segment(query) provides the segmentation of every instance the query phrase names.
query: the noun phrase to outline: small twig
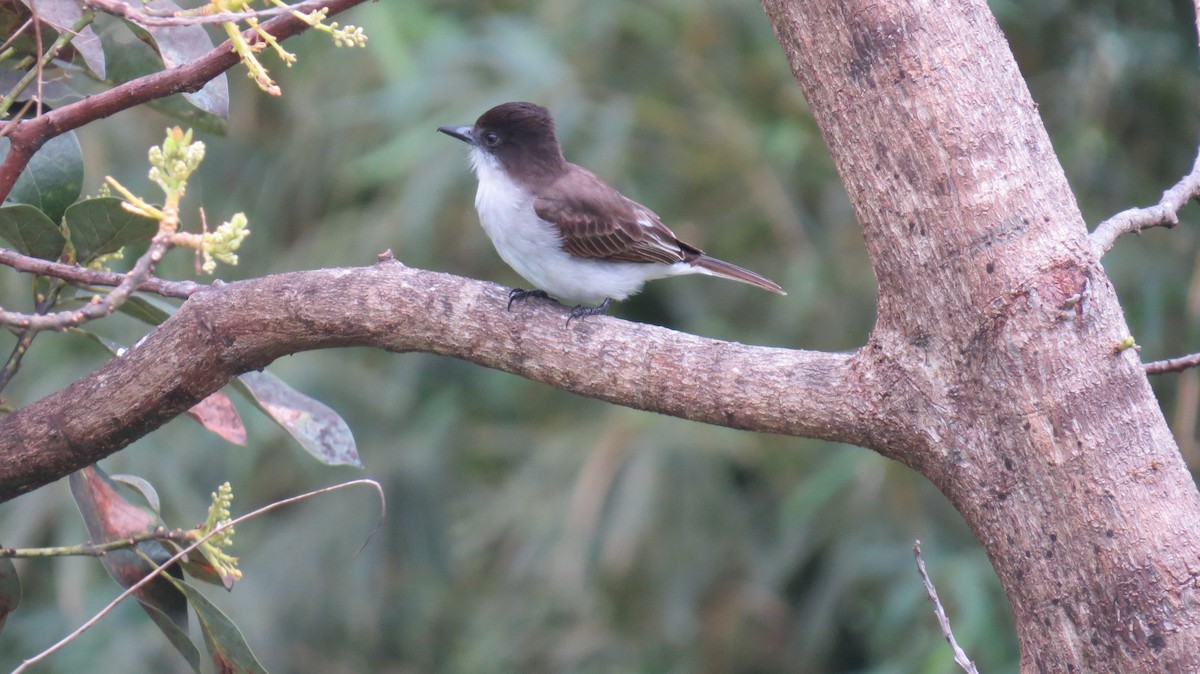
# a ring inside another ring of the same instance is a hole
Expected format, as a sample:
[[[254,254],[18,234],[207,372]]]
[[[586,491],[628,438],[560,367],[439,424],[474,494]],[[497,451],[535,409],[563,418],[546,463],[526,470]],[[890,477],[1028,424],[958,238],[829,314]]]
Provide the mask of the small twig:
[[[171,566],[217,534],[243,522],[280,507],[323,494],[362,484],[371,486],[379,494],[382,507],[381,512],[381,521],[386,509],[386,503],[381,485],[376,480],[366,479],[358,479],[316,490],[271,503],[215,527],[212,531],[181,550],[124,591],[85,623],[62,639],[43,651],[22,662],[20,666],[13,670],[12,674],[19,674],[64,647],[94,625],[124,600],[162,573]]]
[[[1164,192],[1158,204],[1149,207],[1128,209],[1113,216],[1098,225],[1090,236],[1093,251],[1097,258],[1110,250],[1119,236],[1128,233],[1139,233],[1146,229],[1160,226],[1170,228],[1178,224],[1178,212],[1192,199],[1200,195],[1200,154],[1198,154],[1191,171],[1172,187]]]
[[[61,31],[57,38],[46,52],[41,52],[41,22],[35,21],[34,28],[39,56],[34,63],[35,67],[23,75],[11,91],[6,94],[0,102],[0,115],[4,115],[16,99],[32,82],[37,81],[38,89],[36,96],[37,106],[35,117],[40,117],[42,113],[41,103],[42,99],[42,93],[41,88],[43,67],[48,64],[77,33],[92,22],[95,14],[90,10],[84,10],[80,17],[70,29]]]
[[[16,374],[24,357],[31,345],[38,332],[34,330],[25,329],[19,332],[17,342],[7,361],[0,370],[0,392],[4,389]],[[35,312],[40,315],[48,313],[56,304],[66,283],[60,279],[53,280],[45,296],[38,300],[36,289],[37,285],[35,277],[34,287],[35,303]]]
[[[113,287],[121,285],[128,275],[49,261],[24,255],[8,249],[0,248],[0,264],[22,272],[57,278],[76,284],[84,285]],[[136,290],[171,298],[186,299],[196,292],[209,286],[191,281],[168,281],[150,275]]]
[[[32,25],[32,19],[27,19],[24,23],[13,32],[4,42],[0,43],[0,52],[8,48],[26,29]]]
[[[179,12],[170,15],[154,14],[134,7],[118,0],[84,0],[84,4],[109,14],[115,15],[148,27],[208,24],[235,22],[266,17],[295,12],[306,14],[319,7],[320,3],[313,0],[308,0],[292,5],[241,12],[227,12],[207,14],[190,14]]]
[[[921,552],[920,541],[916,539],[913,549],[918,569],[930,601],[934,604],[935,614],[942,632],[953,653],[955,663],[969,674],[980,674],[974,664],[960,647],[954,638],[949,622],[931,579],[929,578]]]
[[[190,544],[191,540],[185,531],[178,529],[173,530],[159,529],[158,530],[100,544],[89,543],[76,545],[36,548],[0,548],[0,558],[37,558],[71,556],[89,556],[98,557],[106,555],[110,551],[132,547],[143,541],[170,541],[180,545]]]
[[[31,14],[31,18],[34,24],[35,46],[35,52],[39,55],[43,55],[43,39],[41,23],[38,13],[36,0],[32,0],[29,4]],[[35,68],[37,87],[37,105],[35,113],[35,117],[40,116],[42,112],[42,107],[41,100],[42,96],[43,74],[43,60],[40,58],[35,61]],[[56,41],[54,51],[57,52],[59,48],[59,41]],[[59,35],[60,40],[64,35]],[[65,40],[61,43],[65,46]]]
[[[0,199],[6,198],[19,176],[35,153],[47,140],[96,120],[156,99],[177,93],[198,91],[209,81],[240,62],[239,56],[225,42],[194,61],[132,80],[102,92],[52,110],[38,118],[22,121],[8,134],[12,142],[9,152],[0,165]],[[282,14],[261,27],[279,41],[311,29],[311,24],[290,14]],[[367,0],[321,0],[313,6],[328,10],[328,16],[334,16]],[[246,37],[258,35],[253,30]]]
[[[1149,375],[1179,372],[1191,368],[1200,367],[1200,353],[1194,353],[1184,356],[1151,362],[1143,364],[1144,371]]]
[[[42,314],[25,314],[0,310],[0,325],[12,325],[22,329],[35,331],[46,330],[59,330],[70,327],[75,327],[85,322],[104,317],[116,310],[145,281],[149,278],[155,266],[171,246],[171,238],[169,234],[160,233],[153,238],[147,251],[138,259],[133,268],[113,290],[102,297],[96,296],[93,301],[76,310]]]

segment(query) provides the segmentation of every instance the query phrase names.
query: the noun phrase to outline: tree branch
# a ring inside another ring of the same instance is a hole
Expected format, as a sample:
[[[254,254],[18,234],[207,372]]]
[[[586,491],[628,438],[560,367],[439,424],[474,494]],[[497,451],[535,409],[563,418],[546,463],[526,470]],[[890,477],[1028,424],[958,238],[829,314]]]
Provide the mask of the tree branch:
[[[943,635],[952,650],[955,663],[968,674],[979,674],[978,670],[975,665],[961,648],[954,637],[949,620],[941,603],[934,585],[927,572],[920,545],[920,541],[918,539],[912,547],[919,573],[922,579],[929,600],[933,603],[936,617]]]
[[[127,275],[54,262],[24,255],[8,249],[0,248],[0,265],[8,266],[18,271],[63,279],[69,282],[82,285],[115,287],[123,283]],[[207,286],[190,281],[170,281],[150,276],[138,286],[137,291],[149,292],[166,297],[185,299],[198,290]]]
[[[13,326],[34,331],[75,327],[85,322],[103,317],[112,313],[150,277],[156,264],[171,247],[170,235],[161,232],[152,239],[149,249],[137,261],[133,268],[112,291],[103,296],[94,296],[90,302],[76,310],[47,313],[26,314],[14,312],[7,312],[0,308],[0,325]]]
[[[1172,187],[1164,192],[1158,204],[1149,207],[1128,209],[1113,216],[1098,225],[1090,236],[1093,252],[1098,259],[1112,247],[1119,236],[1128,233],[1139,233],[1146,229],[1160,226],[1170,228],[1178,224],[1177,213],[1191,200],[1200,195],[1200,154],[1198,154],[1191,171]]]
[[[39,487],[109,455],[175,417],[241,373],[262,368],[278,357],[304,350],[346,346],[372,346],[398,352],[423,351],[456,357],[608,402],[728,427],[819,438],[868,446],[910,441],[868,403],[896,389],[854,354],[828,353],[750,346],[708,339],[606,317],[591,318],[564,328],[563,308],[548,302],[531,302],[506,313],[506,291],[496,285],[413,268],[388,260],[371,267],[298,272],[209,287],[194,293],[179,311],[130,350],[57,393],[0,418],[0,502]]]
[[[1195,353],[1184,356],[1174,358],[1150,362],[1143,365],[1143,369],[1148,375],[1178,372],[1191,368],[1200,366],[1200,353]]]
[[[207,14],[189,14],[181,11],[169,14],[158,14],[139,9],[118,0],[83,0],[85,5],[112,15],[126,19],[143,26],[174,26],[208,24],[241,21],[252,18],[258,19],[290,13],[294,11],[303,14],[320,9],[321,3],[316,0],[288,5],[270,7],[258,10],[239,12],[222,12]]]
[[[7,197],[18,177],[36,151],[49,139],[99,119],[155,99],[178,93],[198,91],[209,81],[238,63],[239,58],[226,41],[195,61],[133,80],[103,92],[57,109],[35,118],[17,123],[9,135],[12,145],[0,168],[0,201]],[[283,40],[303,32],[311,26],[288,13],[262,24],[262,28],[278,40]],[[338,14],[366,0],[325,0],[315,5],[313,9],[328,8],[330,16]],[[246,40],[258,39],[255,31],[246,31]]]

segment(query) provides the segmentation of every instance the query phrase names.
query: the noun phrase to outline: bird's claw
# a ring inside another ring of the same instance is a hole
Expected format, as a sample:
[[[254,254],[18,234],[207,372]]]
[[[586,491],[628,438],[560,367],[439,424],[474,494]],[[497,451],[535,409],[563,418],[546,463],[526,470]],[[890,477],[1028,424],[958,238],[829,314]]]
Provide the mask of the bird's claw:
[[[600,315],[605,315],[611,298],[606,298],[598,307],[592,307],[584,305],[577,305],[570,310],[566,325],[569,326],[572,319],[581,319],[587,316]]]
[[[507,310],[511,311],[511,306],[514,301],[521,300],[525,300],[532,297],[533,298],[550,299],[549,295],[544,291],[539,289],[528,290],[517,288],[510,290],[508,299]]]

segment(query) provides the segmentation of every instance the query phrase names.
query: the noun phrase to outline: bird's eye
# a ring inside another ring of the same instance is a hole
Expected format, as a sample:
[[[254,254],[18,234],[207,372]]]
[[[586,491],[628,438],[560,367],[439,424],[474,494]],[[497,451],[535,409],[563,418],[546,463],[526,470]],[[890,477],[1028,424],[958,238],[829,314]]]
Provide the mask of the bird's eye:
[[[500,136],[494,132],[488,132],[483,136],[484,144],[490,148],[495,148],[500,144],[501,140]]]

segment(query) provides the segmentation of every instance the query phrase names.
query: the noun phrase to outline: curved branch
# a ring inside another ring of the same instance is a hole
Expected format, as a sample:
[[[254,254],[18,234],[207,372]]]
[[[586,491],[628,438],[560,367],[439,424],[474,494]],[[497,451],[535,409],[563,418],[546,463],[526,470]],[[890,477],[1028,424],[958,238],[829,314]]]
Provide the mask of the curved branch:
[[[135,79],[103,92],[57,109],[35,118],[17,123],[9,135],[11,148],[0,167],[0,201],[7,197],[18,177],[36,151],[49,139],[99,119],[155,99],[178,93],[199,91],[206,83],[238,63],[239,58],[226,41],[193,62]],[[288,14],[273,18],[261,27],[278,40],[283,40],[306,31],[311,26],[298,18]],[[328,8],[331,17],[366,0],[325,0],[313,8]],[[257,39],[255,31],[246,31],[247,40]]]
[[[206,288],[193,294],[176,314],[123,355],[47,398],[0,418],[0,502],[39,487],[105,457],[170,420],[244,372],[262,368],[279,357],[300,351],[343,346],[372,346],[398,352],[423,351],[460,358],[587,396],[632,407],[728,427],[819,438],[871,446],[889,424],[870,411],[882,385],[856,354],[828,353],[750,346],[689,335],[653,326],[599,316],[564,327],[561,307],[547,302],[532,302],[506,313],[506,291],[493,284],[412,268],[389,259],[371,267],[289,273]]]
[[[1163,192],[1160,201],[1153,206],[1138,208],[1131,208],[1116,214],[1098,225],[1090,235],[1092,249],[1097,259],[1113,247],[1117,238],[1123,234],[1130,233],[1140,234],[1145,229],[1156,227],[1172,228],[1178,224],[1178,212],[1190,201],[1200,195],[1200,154],[1198,154],[1190,173],[1181,178],[1175,185]]]

